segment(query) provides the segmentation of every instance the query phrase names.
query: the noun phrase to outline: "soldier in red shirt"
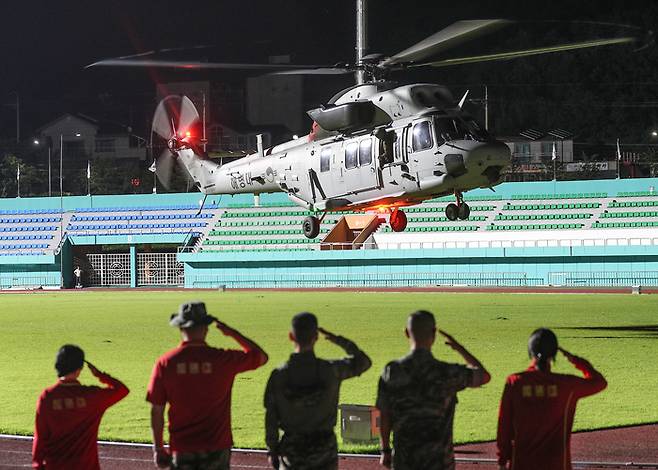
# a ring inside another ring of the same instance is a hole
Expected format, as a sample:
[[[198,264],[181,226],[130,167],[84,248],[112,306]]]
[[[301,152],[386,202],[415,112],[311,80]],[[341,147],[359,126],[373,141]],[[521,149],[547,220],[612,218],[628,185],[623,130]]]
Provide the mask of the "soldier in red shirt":
[[[498,461],[501,470],[571,470],[570,439],[574,416],[578,399],[601,392],[607,385],[606,379],[589,362],[558,347],[557,338],[551,330],[543,328],[534,331],[529,340],[528,349],[532,361],[527,371],[511,375],[507,379],[500,406],[497,440],[498,450]],[[579,370],[583,373],[582,377],[551,372],[551,361],[554,361],[558,350]]]
[[[73,469],[100,470],[97,443],[98,428],[105,410],[125,397],[129,392],[128,388],[120,381],[98,370],[91,363],[86,362],[91,373],[108,387],[84,386],[77,380],[85,363],[83,350],[73,345],[64,345],[58,352],[55,366],[59,378],[56,384],[45,389],[39,397],[37,405],[32,467],[41,470],[69,470]]]
[[[258,368],[267,362],[268,356],[260,346],[225,324],[207,314],[205,304],[201,302],[181,304],[178,314],[172,314],[170,324],[179,328],[183,341],[179,346],[160,357],[154,367],[148,388],[147,401],[152,404],[151,419],[154,447],[154,461],[158,467],[179,470],[211,469],[216,470],[229,470],[232,441],[230,413],[231,407],[231,392],[234,379],[238,373]],[[214,348],[207,345],[205,341],[211,322],[225,335],[232,338],[241,346],[243,350],[227,350]],[[163,443],[164,409],[168,402],[169,452],[165,450]]]

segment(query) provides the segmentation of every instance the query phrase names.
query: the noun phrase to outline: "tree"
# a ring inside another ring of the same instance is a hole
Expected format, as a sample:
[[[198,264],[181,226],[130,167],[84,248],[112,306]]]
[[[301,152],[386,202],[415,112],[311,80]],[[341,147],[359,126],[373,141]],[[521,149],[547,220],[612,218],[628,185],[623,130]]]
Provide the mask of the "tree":
[[[17,196],[17,168],[20,164],[20,173],[21,195],[24,196],[32,195],[40,190],[42,183],[39,177],[39,173],[33,166],[25,164],[21,159],[12,154],[5,154],[0,163],[0,197],[7,198]]]

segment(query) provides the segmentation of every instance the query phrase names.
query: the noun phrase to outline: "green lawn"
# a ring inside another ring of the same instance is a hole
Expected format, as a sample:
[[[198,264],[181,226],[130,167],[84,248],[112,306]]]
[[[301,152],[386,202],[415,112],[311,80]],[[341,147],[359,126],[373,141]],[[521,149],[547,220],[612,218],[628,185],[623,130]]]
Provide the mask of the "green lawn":
[[[82,346],[91,362],[126,382],[132,393],[106,414],[101,427],[101,438],[130,441],[149,441],[149,409],[143,398],[154,359],[180,341],[177,330],[168,326],[169,316],[181,302],[198,298],[207,302],[210,312],[261,344],[270,355],[270,362],[259,370],[238,376],[233,393],[233,425],[236,447],[263,447],[262,389],[271,369],[285,360],[291,350],[287,335],[291,315],[307,308],[318,315],[322,326],[354,340],[371,356],[374,366],[361,377],[343,383],[341,403],[374,404],[378,374],[386,362],[405,353],[408,346],[402,332],[407,313],[420,308],[435,312],[440,327],[451,333],[485,364],[494,378],[485,388],[460,393],[454,438],[460,442],[487,440],[495,438],[498,401],[506,375],[527,367],[526,341],[530,332],[541,325],[554,328],[563,347],[589,359],[609,380],[609,389],[580,403],[576,420],[576,429],[590,429],[658,421],[658,296],[401,293],[179,292],[73,292],[0,295],[3,339],[0,373],[4,380],[0,392],[0,433],[32,434],[35,402],[41,390],[55,381],[54,356],[60,345],[71,342]],[[319,342],[318,356],[339,357],[343,351],[324,341]],[[461,362],[454,352],[442,344],[435,345],[434,354],[448,361]],[[234,347],[232,341],[212,329],[208,341],[213,346]],[[560,357],[555,370],[562,372],[577,372]],[[96,383],[86,369],[81,376],[82,383]]]

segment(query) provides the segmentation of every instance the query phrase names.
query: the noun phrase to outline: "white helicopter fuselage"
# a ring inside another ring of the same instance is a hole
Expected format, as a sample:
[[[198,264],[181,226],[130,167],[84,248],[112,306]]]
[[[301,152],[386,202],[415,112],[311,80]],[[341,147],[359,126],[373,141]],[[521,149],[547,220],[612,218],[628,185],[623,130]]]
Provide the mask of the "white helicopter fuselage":
[[[402,86],[380,91],[376,83],[353,87],[334,97],[330,111],[339,113],[351,103],[364,103],[375,111],[365,109],[374,116],[365,126],[342,131],[319,131],[221,166],[207,159],[198,159],[190,149],[182,149],[178,156],[203,194],[222,194],[286,192],[293,202],[311,211],[362,210],[400,207],[416,204],[430,198],[448,194],[457,194],[475,188],[494,186],[502,181],[502,172],[511,162],[510,149],[503,143],[492,139],[464,114],[446,89],[437,85],[421,84]]]

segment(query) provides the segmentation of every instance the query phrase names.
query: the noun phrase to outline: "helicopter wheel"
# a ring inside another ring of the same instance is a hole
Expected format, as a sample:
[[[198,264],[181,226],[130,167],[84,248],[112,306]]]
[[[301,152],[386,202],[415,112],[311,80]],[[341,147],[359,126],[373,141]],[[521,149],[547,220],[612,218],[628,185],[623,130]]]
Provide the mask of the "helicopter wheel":
[[[467,203],[462,203],[458,208],[458,218],[462,220],[467,220],[470,214],[470,208]]]
[[[395,209],[391,214],[389,222],[391,229],[395,232],[400,232],[404,231],[407,225],[407,217],[405,213],[401,210]]]
[[[454,221],[458,219],[459,215],[459,208],[456,204],[452,203],[451,203],[446,206],[445,210],[445,214],[447,218],[451,221]]]
[[[319,219],[313,216],[309,216],[304,219],[302,225],[303,233],[307,238],[312,239],[317,237],[320,231],[320,223]]]

